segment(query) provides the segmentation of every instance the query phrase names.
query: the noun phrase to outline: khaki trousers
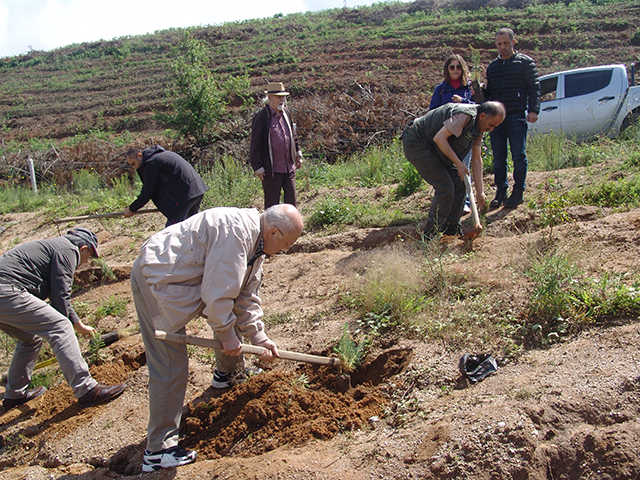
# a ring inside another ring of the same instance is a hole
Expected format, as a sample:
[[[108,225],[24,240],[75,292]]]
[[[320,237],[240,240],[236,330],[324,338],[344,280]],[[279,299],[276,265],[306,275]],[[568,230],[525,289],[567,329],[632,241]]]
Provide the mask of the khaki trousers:
[[[162,315],[157,303],[141,271],[138,258],[134,263],[131,275],[132,291],[144,344],[149,375],[149,416],[147,442],[147,450],[154,452],[172,447],[178,444],[180,422],[188,378],[188,354],[186,345],[173,342],[162,341],[155,338],[154,318]],[[244,367],[243,357],[231,357],[216,351],[217,370],[227,373]],[[184,334],[186,329],[182,329],[172,333]]]
[[[0,329],[17,340],[16,347],[8,373],[5,399],[19,399],[27,393],[33,371],[44,339],[49,343],[57,359],[64,377],[73,390],[74,396],[79,398],[91,390],[98,382],[90,375],[88,366],[82,355],[71,321],[47,303],[31,294],[11,285],[0,285]]]

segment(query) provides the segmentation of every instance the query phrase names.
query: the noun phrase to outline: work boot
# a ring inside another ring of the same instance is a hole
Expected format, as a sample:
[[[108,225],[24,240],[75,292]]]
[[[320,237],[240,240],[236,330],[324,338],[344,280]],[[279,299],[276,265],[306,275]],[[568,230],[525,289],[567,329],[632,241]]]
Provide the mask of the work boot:
[[[505,208],[517,208],[517,206],[523,203],[523,190],[518,188],[514,187],[510,196],[505,200],[503,204]]]
[[[460,224],[456,224],[452,225],[446,225],[446,228],[442,231],[443,235],[452,236],[462,236],[463,234],[462,229]]]
[[[12,399],[14,398],[4,398],[3,403],[4,410],[8,410],[25,403],[41,395],[46,391],[46,387],[42,386],[29,390],[23,397]]]
[[[438,236],[439,232],[437,228],[431,223],[429,222],[428,221],[423,231],[423,239],[426,241],[430,240]]]
[[[491,201],[489,205],[491,209],[499,208],[503,203],[504,202],[507,195],[507,189],[505,188],[498,188],[496,192],[495,198]]]
[[[115,398],[121,394],[126,387],[126,384],[118,384],[111,386],[101,384],[97,384],[94,388],[78,399],[79,406],[83,408],[107,402]]]

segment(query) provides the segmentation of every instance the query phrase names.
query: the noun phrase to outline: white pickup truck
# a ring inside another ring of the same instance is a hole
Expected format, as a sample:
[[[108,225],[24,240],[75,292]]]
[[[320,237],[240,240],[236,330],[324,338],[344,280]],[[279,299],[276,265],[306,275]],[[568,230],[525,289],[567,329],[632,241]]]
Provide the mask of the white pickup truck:
[[[551,74],[540,77],[541,89],[541,109],[537,123],[530,124],[530,133],[534,135],[552,132],[580,141],[589,140],[599,136],[616,137],[627,127],[638,120],[640,113],[640,86],[629,86],[626,67],[622,64],[617,64],[575,69]],[[631,76],[634,84],[635,67],[632,63]]]

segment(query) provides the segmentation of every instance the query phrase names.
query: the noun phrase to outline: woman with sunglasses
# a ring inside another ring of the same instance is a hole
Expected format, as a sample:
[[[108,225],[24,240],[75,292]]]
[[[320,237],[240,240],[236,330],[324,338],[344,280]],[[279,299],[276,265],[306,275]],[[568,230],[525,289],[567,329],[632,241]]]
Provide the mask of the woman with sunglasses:
[[[472,98],[472,92],[470,86],[470,77],[469,70],[465,61],[459,54],[453,54],[447,58],[444,64],[444,81],[436,86],[429,107],[430,110],[449,103],[475,103]]]

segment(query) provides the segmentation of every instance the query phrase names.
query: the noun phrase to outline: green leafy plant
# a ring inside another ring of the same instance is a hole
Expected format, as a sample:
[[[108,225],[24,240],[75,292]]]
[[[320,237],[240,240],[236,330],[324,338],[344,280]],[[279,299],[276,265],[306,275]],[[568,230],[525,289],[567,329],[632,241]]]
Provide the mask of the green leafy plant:
[[[417,191],[423,185],[423,180],[413,165],[406,161],[402,168],[402,177],[400,183],[396,189],[395,194],[396,198],[400,198],[408,196]]]
[[[544,227],[549,227],[549,242],[553,241],[553,227],[571,220],[566,208],[570,205],[567,192],[561,192],[562,184],[554,178],[547,178],[544,183],[538,187],[541,191],[541,195],[535,199],[530,201],[529,206],[540,214],[540,224]]]
[[[524,335],[531,335],[530,342],[537,342],[543,345],[551,344],[586,325],[592,324],[596,319],[612,316],[637,316],[640,312],[640,282],[636,281],[629,286],[622,275],[605,273],[600,278],[596,279],[585,276],[564,252],[553,251],[534,254],[531,266],[526,273],[533,281],[535,288],[529,303],[528,331]]]
[[[126,314],[128,301],[124,299],[119,299],[112,295],[111,295],[108,300],[99,307],[96,311],[95,315],[97,319],[102,318],[106,316],[111,316],[120,317]]]
[[[117,277],[113,271],[103,258],[93,258],[93,262],[99,266],[101,270],[101,283],[103,284],[108,281],[116,281]]]
[[[174,104],[175,113],[162,115],[160,117],[185,136],[193,139],[201,146],[209,143],[216,138],[215,127],[225,111],[224,93],[208,66],[210,60],[207,47],[204,43],[194,38],[191,31],[187,30],[184,35],[175,62],[172,66],[174,88],[168,92],[169,96],[175,97]]]
[[[330,196],[323,199],[317,203],[311,216],[308,221],[309,228],[324,228],[331,225],[339,225],[350,224],[355,221],[355,214],[353,205],[349,199],[339,199]]]
[[[364,355],[364,344],[357,345],[351,338],[347,324],[345,324],[338,345],[334,348],[334,352],[338,354],[341,361],[341,365],[344,371],[348,373],[353,371],[360,365]]]
[[[43,368],[34,372],[31,379],[30,388],[34,388],[40,386],[44,386],[48,389],[52,388],[59,383],[63,378],[62,374],[59,368]]]
[[[101,363],[106,356],[102,350],[105,346],[105,344],[101,337],[100,333],[96,333],[92,338],[89,344],[88,349],[86,355],[90,364],[97,364]]]
[[[297,386],[303,389],[307,389],[309,388],[310,380],[308,376],[308,375],[303,373],[297,377],[291,380],[291,385],[296,386]]]
[[[78,301],[72,303],[73,308],[76,313],[80,318],[84,318],[88,316],[90,312],[91,308],[89,304],[85,302]]]

